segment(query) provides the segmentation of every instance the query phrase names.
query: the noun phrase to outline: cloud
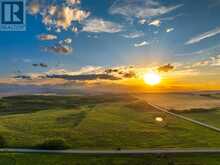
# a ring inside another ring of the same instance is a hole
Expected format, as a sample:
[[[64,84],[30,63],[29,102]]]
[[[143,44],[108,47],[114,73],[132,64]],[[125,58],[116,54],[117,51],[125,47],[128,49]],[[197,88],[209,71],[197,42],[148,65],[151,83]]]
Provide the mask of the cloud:
[[[104,74],[89,74],[85,75],[47,75],[47,78],[53,79],[54,78],[62,79],[66,80],[79,81],[97,80],[118,80],[121,78],[118,78],[112,75]]]
[[[166,32],[168,33],[174,31],[174,28],[170,28],[166,29]]]
[[[158,19],[156,20],[151,21],[148,25],[153,26],[159,27],[161,23],[162,22]]]
[[[135,45],[133,46],[136,47],[143,47],[144,46],[149,45],[149,43],[145,41],[142,42],[133,44]]]
[[[27,80],[31,80],[32,79],[31,76],[25,75],[20,75],[12,77],[15,79]]]
[[[132,39],[142,37],[144,36],[144,33],[142,32],[133,32],[131,33],[121,35],[123,36],[123,37]]]
[[[204,61],[199,61],[193,64],[191,67],[197,67],[208,66],[210,64],[210,60],[202,60]]]
[[[46,80],[59,79],[67,81],[86,82],[91,81],[93,82],[97,80],[97,82],[100,80],[105,80],[114,81],[128,79],[136,78],[137,74],[134,67],[128,66],[114,67],[110,68],[106,68],[94,66],[85,66],[87,67],[83,67],[78,70],[71,71],[63,69],[54,69],[47,71],[49,72],[41,73],[31,73],[23,75],[15,76],[12,78],[19,80],[24,80],[36,82],[36,80]],[[40,66],[40,64],[35,64],[35,66]]]
[[[77,27],[73,27],[72,30],[72,32],[77,33],[78,32],[78,28]]]
[[[38,67],[47,68],[49,66],[47,64],[43,63],[35,63],[31,65],[34,67]]]
[[[67,45],[58,44],[53,46],[49,46],[43,47],[43,49],[42,50],[46,52],[53,52],[59,54],[67,55],[71,53],[73,50],[71,46]]]
[[[57,12],[56,18],[55,19],[56,23],[55,23],[57,28],[61,28],[66,30],[67,28],[71,26],[73,21],[81,21],[88,17],[91,14],[89,13],[84,11],[76,8],[72,8],[67,6],[65,7],[61,7]]]
[[[72,43],[72,39],[71,38],[67,38],[58,42],[60,43],[58,44],[64,45],[68,45]]]
[[[220,55],[215,55],[217,56],[212,56],[207,59],[196,62],[191,65],[191,67],[197,67],[212,66],[220,66]]]
[[[157,68],[158,71],[161,72],[168,72],[174,70],[175,68],[173,65],[169,64],[165,65],[164,65]]]
[[[116,23],[108,21],[106,21],[102,19],[94,18],[96,19],[91,19],[87,20],[83,23],[84,27],[83,27],[82,31],[86,32],[99,33],[103,32],[108,33],[116,33],[122,31],[123,27],[120,25]]]
[[[43,49],[42,50],[46,52],[52,52],[60,54],[66,55],[70,54],[73,50],[72,46],[71,48],[72,39],[71,38],[67,38],[63,40],[61,40],[56,44],[52,46],[47,46],[43,47]]]
[[[56,35],[48,34],[42,34],[37,36],[39,40],[45,41],[50,40],[56,40],[57,38],[57,36]]]
[[[220,55],[216,55],[218,56],[212,57],[209,59],[212,61],[211,64],[213,66],[220,66]]]
[[[42,1],[38,0],[31,0],[33,1],[28,1],[27,6],[27,12],[32,15],[38,14],[40,12],[42,5]]]
[[[183,6],[182,4],[178,5],[170,6],[166,6],[159,3],[158,1],[154,0],[116,0],[113,4],[110,9],[110,13],[113,14],[118,14],[123,15],[129,17],[143,18],[150,17],[158,16],[169,13],[169,12],[173,11],[182,6]]]
[[[104,73],[105,71],[105,73],[115,75],[116,77],[120,77],[122,79],[126,79],[133,78],[137,77],[137,75],[135,71],[134,67],[130,66],[125,67],[125,66],[123,67],[118,67],[105,69]]]
[[[82,2],[79,0],[66,0],[66,1],[69,5],[73,5],[80,4]]]
[[[201,34],[192,38],[185,43],[187,45],[194,44],[199,42],[203,40],[217,35],[220,34],[220,27],[217,28],[212,30],[211,30],[207,32]]]
[[[139,23],[143,25],[144,24],[148,21],[146,19],[142,19],[138,21],[140,22]]]
[[[51,74],[49,75],[54,74],[56,75],[59,74],[57,75],[62,74],[74,75],[89,74],[99,74],[104,73],[103,70],[103,68],[98,66],[85,66],[87,67],[83,67],[78,70],[71,71],[63,69],[53,69],[48,71],[47,74]]]
[[[28,4],[27,5],[28,13],[32,15],[35,15],[40,14],[42,17],[42,23],[49,29],[55,29],[56,31],[67,30],[73,26],[73,23],[77,22],[79,23],[85,19],[90,15],[90,12],[80,9],[77,4],[81,3],[80,2],[79,0],[68,0],[59,2],[59,3],[55,1],[53,4],[52,2],[52,4],[42,0],[30,0]]]

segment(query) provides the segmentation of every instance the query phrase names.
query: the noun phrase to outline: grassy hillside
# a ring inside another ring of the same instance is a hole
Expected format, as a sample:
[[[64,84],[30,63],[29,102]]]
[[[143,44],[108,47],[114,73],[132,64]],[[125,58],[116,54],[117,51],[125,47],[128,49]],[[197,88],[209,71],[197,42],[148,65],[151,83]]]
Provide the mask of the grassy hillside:
[[[188,111],[182,111],[184,112],[176,111],[175,112],[175,113],[179,113],[183,115],[191,118],[208,124],[216,127],[220,128],[220,108],[213,108],[211,109],[192,109]]]
[[[113,149],[120,148],[124,149],[143,148],[156,148],[211,147],[220,147],[220,134],[210,130],[176,118],[167,115],[162,113],[145,103],[137,100],[129,96],[91,96],[83,97],[76,96],[72,97],[44,96],[24,96],[4,98],[0,100],[1,105],[0,110],[0,135],[7,139],[7,147],[35,147],[49,139],[56,138],[64,139],[69,146],[74,149],[88,148],[93,149]],[[165,121],[159,122],[155,121],[155,117],[162,117]]]

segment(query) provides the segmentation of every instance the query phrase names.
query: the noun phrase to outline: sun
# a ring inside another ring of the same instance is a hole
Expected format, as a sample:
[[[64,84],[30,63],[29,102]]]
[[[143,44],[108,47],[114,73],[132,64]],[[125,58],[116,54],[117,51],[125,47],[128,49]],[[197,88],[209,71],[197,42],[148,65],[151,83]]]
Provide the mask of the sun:
[[[144,75],[144,82],[149,85],[153,86],[159,84],[161,80],[161,78],[159,74],[155,72],[152,71],[147,73]]]

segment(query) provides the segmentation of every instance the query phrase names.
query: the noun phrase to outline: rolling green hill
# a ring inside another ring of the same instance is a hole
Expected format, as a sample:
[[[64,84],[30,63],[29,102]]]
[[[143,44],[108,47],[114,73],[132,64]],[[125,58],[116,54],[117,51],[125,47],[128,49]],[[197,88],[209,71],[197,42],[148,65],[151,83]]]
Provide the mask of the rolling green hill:
[[[0,134],[7,142],[7,147],[33,148],[45,142],[45,140],[57,138],[62,139],[67,143],[70,148],[75,149],[113,149],[120,148],[124,149],[151,148],[181,148],[204,147],[220,147],[220,134],[216,132],[167,115],[160,112],[147,104],[129,96],[101,95],[103,96],[75,96],[71,97],[63,96],[20,96],[4,98],[0,100]],[[165,120],[161,122],[155,121],[155,117],[161,117]]]

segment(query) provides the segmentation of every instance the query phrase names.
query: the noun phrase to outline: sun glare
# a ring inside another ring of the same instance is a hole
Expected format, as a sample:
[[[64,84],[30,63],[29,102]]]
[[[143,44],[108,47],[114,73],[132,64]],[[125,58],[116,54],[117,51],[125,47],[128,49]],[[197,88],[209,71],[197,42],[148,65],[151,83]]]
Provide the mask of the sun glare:
[[[152,86],[156,85],[160,83],[161,79],[160,75],[155,72],[151,71],[152,72],[149,72],[144,75],[144,79],[145,83]]]
[[[163,118],[161,117],[157,117],[156,116],[155,121],[159,122],[163,122]]]

